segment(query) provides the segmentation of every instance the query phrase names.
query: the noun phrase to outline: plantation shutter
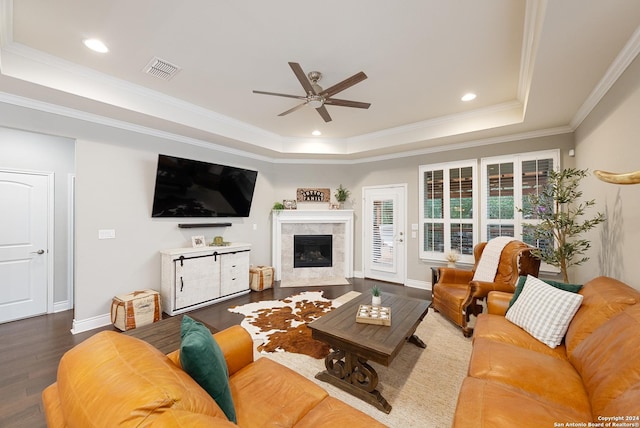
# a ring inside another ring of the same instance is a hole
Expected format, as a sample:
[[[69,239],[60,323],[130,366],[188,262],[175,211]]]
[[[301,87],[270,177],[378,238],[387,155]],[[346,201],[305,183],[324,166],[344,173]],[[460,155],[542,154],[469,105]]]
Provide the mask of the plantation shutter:
[[[395,267],[395,259],[393,249],[394,241],[396,234],[396,230],[394,206],[394,202],[391,198],[387,200],[374,200],[372,206],[372,220],[371,224],[372,230],[369,231],[372,237],[371,256],[371,261],[379,270],[382,266],[391,269]]]
[[[427,252],[435,252],[444,253],[445,249],[444,232],[444,170],[425,171],[423,176],[424,184],[424,248],[423,250]]]

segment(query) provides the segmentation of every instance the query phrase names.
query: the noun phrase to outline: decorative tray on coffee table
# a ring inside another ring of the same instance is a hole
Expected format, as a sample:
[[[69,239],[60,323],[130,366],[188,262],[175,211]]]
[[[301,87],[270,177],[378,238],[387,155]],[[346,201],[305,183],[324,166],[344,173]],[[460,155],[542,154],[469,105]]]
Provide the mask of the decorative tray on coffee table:
[[[360,305],[358,311],[356,315],[356,322],[361,323],[391,326],[391,307],[385,307],[366,305]]]

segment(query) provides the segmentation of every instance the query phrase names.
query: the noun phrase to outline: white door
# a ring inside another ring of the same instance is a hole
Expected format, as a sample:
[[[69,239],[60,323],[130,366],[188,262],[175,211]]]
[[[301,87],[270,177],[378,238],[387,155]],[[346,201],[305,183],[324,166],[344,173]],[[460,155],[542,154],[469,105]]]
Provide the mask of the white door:
[[[406,218],[406,185],[393,185],[391,186],[369,187],[363,188],[363,197],[364,201],[363,208],[363,237],[364,277],[369,278],[403,284],[406,278],[406,232],[405,228]]]
[[[0,323],[42,314],[47,312],[49,254],[48,249],[49,177],[45,175],[0,171]]]

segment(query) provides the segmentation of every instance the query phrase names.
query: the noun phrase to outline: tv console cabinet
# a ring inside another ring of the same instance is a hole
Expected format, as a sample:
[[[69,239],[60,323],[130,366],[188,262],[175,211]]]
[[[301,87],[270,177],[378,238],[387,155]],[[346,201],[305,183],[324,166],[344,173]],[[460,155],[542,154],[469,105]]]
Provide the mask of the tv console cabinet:
[[[162,262],[161,281],[161,295],[164,312],[172,316],[225,300],[250,291],[249,282],[250,254],[251,244],[243,243],[231,243],[230,245],[171,249],[161,251]]]

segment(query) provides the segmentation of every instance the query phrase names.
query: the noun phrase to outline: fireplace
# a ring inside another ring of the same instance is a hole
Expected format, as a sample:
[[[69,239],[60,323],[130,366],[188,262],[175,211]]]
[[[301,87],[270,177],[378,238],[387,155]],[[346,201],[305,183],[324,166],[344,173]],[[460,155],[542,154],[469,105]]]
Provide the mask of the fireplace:
[[[354,221],[353,210],[317,210],[298,209],[294,210],[283,210],[276,215],[272,216],[272,263],[275,269],[275,280],[287,286],[298,286],[294,284],[316,285],[324,283],[334,285],[338,283],[334,279],[342,280],[353,277]],[[332,235],[332,267],[300,268],[294,268],[294,239],[295,235]]]
[[[293,264],[293,268],[331,267],[332,267],[333,241],[332,235],[294,235],[294,250],[293,255],[294,259]]]

